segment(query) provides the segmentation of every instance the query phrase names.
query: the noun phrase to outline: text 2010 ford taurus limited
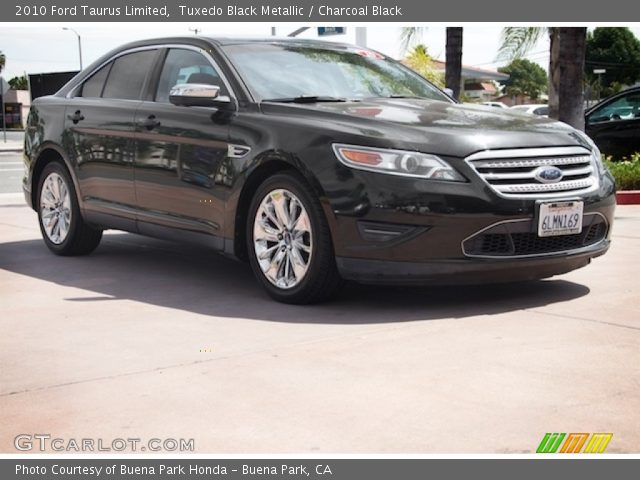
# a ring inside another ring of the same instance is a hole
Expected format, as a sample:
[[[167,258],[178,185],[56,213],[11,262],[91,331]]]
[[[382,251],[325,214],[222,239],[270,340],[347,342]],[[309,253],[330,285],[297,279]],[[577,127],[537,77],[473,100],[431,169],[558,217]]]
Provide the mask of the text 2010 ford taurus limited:
[[[53,96],[34,100],[29,117],[25,149],[29,170],[23,182],[27,201],[38,213],[44,241],[53,252],[62,255],[87,254],[97,247],[103,230],[110,228],[165,238],[197,241],[249,262],[259,281],[275,299],[292,303],[308,303],[325,299],[339,288],[343,279],[367,283],[473,283],[540,279],[580,268],[607,251],[615,204],[614,183],[593,143],[583,133],[548,119],[485,107],[458,104],[414,72],[376,52],[353,46],[313,41],[170,38],[128,44],[99,59]]]

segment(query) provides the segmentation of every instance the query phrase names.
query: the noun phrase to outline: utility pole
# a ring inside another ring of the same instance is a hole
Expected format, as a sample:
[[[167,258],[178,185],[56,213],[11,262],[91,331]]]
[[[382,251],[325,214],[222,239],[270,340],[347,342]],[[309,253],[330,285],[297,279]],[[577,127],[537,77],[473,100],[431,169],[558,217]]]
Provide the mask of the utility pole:
[[[73,28],[67,27],[65,27],[61,28],[65,31],[70,31],[76,35],[77,36],[78,44],[79,60],[80,70],[84,69],[83,68],[82,54],[81,37],[79,33],[75,30]]]

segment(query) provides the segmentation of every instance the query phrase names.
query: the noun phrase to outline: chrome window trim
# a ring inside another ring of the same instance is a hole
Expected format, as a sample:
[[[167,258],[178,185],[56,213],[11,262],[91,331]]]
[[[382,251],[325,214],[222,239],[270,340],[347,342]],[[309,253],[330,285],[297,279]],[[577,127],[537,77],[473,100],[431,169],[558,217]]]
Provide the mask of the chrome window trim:
[[[585,147],[577,146],[567,147],[547,147],[486,150],[472,154],[463,159],[466,163],[480,179],[493,193],[502,198],[509,199],[558,199],[591,193],[598,190],[600,185],[599,170],[593,157],[593,152]],[[589,156],[593,172],[593,184],[580,189],[561,192],[554,192],[504,193],[499,190],[484,177],[476,168],[475,161],[483,160],[488,161],[493,160],[497,161],[516,158],[527,159],[560,157],[567,156]]]
[[[589,251],[595,247],[603,243],[607,240],[607,236],[598,242],[587,246],[575,249],[563,250],[552,252],[521,255],[482,255],[470,254],[465,251],[464,243],[474,237],[482,233],[499,225],[510,223],[529,222],[535,222],[535,217],[533,218],[526,218],[505,220],[496,222],[487,226],[468,236],[461,241],[461,249],[464,256],[470,258],[499,259],[521,259],[541,257],[548,257],[559,256],[569,254],[578,254]],[[608,233],[610,229],[609,223],[604,215],[599,212],[584,213],[583,217],[592,216],[600,216],[604,221]]]
[[[229,93],[232,100],[238,103],[237,98],[226,76],[223,71],[210,53],[205,49],[191,45],[185,44],[157,44],[132,48],[123,51],[116,54],[103,62],[95,68],[79,83],[70,90],[66,96],[67,99],[76,98],[85,98],[83,97],[76,97],[75,94],[84,84],[88,80],[99,70],[109,63],[124,55],[149,50],[174,49],[182,49],[195,51],[202,54],[218,73]],[[129,100],[139,102],[148,100]],[[124,99],[111,99],[114,100],[126,100]],[[153,100],[152,103],[160,103]],[[102,97],[90,97],[93,98],[104,98]]]

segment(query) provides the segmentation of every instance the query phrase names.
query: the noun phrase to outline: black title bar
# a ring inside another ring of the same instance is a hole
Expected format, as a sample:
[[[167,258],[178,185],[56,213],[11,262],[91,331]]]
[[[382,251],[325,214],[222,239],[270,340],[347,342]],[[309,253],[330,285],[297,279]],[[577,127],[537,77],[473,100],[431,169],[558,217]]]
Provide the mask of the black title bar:
[[[0,17],[5,22],[75,22],[139,21],[154,22],[161,21],[178,22],[195,21],[218,22],[294,22],[302,24],[306,22],[402,22],[406,23],[429,22],[627,22],[640,20],[640,4],[623,0],[608,0],[604,9],[602,2],[587,0],[578,3],[568,0],[538,0],[534,3],[514,0],[485,0],[481,2],[465,0],[455,2],[415,0],[232,0],[176,0],[169,2],[162,0],[118,0],[106,2],[102,0],[58,0],[54,2],[39,0],[24,0],[0,3]]]

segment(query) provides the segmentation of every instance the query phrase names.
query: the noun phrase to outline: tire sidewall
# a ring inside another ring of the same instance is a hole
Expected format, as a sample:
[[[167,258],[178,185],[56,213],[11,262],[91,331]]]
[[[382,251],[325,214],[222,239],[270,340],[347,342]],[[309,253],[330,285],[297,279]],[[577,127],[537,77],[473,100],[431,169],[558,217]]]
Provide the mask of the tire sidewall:
[[[321,219],[317,215],[322,212],[318,200],[314,199],[305,187],[309,188],[307,182],[298,175],[287,173],[274,175],[263,182],[256,191],[250,205],[246,229],[247,246],[249,261],[256,277],[271,295],[282,300],[291,299],[298,296],[313,282],[320,264],[323,260],[323,252],[319,251],[320,245],[319,237],[321,230]],[[253,230],[256,213],[262,201],[269,192],[280,188],[288,190],[297,196],[306,210],[310,220],[311,226],[312,250],[309,267],[303,280],[297,285],[288,289],[279,288],[269,281],[263,273],[256,256],[254,245]]]
[[[56,161],[46,165],[39,178],[37,193],[37,211],[39,224],[42,236],[45,243],[49,249],[57,253],[64,253],[70,246],[76,234],[80,213],[74,185],[72,180],[66,168]],[[56,173],[63,179],[70,196],[71,212],[71,217],[69,230],[65,239],[62,243],[56,244],[50,240],[44,228],[42,219],[41,196],[44,183],[46,179],[51,173]]]

